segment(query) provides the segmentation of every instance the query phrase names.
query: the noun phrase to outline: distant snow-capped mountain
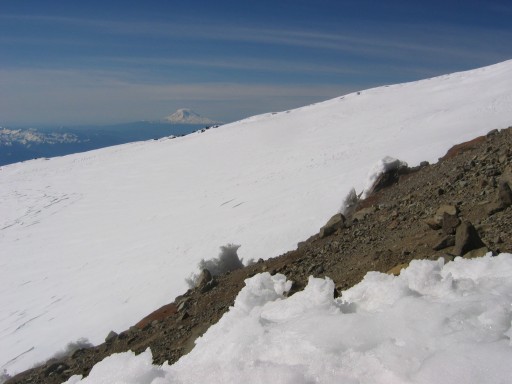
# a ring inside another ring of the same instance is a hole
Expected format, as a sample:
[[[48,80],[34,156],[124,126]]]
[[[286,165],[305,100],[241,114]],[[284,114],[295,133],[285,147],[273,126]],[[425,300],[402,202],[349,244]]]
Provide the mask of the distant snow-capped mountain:
[[[80,139],[75,135],[71,133],[64,133],[52,132],[50,133],[40,132],[34,129],[12,129],[0,127],[0,146],[11,146],[16,143],[24,145],[39,144],[75,143],[80,142]]]
[[[202,116],[190,109],[183,108],[178,110],[172,114],[162,119],[161,121],[176,124],[200,124],[209,125],[217,124],[221,123]]]

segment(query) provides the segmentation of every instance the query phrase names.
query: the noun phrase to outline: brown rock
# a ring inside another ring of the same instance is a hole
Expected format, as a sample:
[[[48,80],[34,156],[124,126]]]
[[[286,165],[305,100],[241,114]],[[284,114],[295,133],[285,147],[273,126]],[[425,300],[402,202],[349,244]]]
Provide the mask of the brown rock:
[[[401,270],[407,268],[409,264],[410,263],[402,263],[392,268],[385,273],[392,275],[397,276],[400,274]]]
[[[444,228],[443,223],[446,214],[448,222],[447,228],[451,227],[458,219],[457,216],[459,212],[458,208],[453,205],[441,205],[437,210],[433,218],[429,218],[425,220],[426,224],[432,229],[437,230],[443,228],[444,232]],[[459,223],[457,222],[456,227]],[[449,232],[445,234],[450,234]]]
[[[482,247],[482,248],[475,249],[470,251],[463,255],[464,258],[469,258],[467,259],[481,257],[486,255],[486,254],[491,251],[486,247]]]
[[[155,320],[162,320],[176,313],[177,311],[176,305],[173,303],[162,306],[138,322],[135,326],[138,329],[142,329]]]
[[[460,223],[460,219],[455,215],[447,214],[449,213],[445,212],[443,214],[442,222],[442,226],[443,234],[447,235],[451,235],[455,234],[455,231],[457,227]]]
[[[320,238],[323,238],[331,235],[337,231],[339,229],[344,228],[346,220],[343,214],[339,213],[333,216],[332,216],[330,220],[320,229],[320,235],[319,233]]]
[[[441,229],[441,224],[436,218],[432,217],[426,219],[425,222],[431,229],[436,230]]]
[[[480,238],[477,231],[471,223],[467,221],[465,221],[457,228],[455,238],[455,243],[454,254],[461,256],[472,250],[481,248],[486,246],[485,245]]]
[[[208,282],[212,280],[212,276],[209,270],[207,269],[203,269],[198,279],[197,284],[198,287],[202,287],[206,285]]]
[[[106,344],[107,343],[111,343],[117,339],[118,335],[116,332],[112,331],[111,330],[105,339]]]

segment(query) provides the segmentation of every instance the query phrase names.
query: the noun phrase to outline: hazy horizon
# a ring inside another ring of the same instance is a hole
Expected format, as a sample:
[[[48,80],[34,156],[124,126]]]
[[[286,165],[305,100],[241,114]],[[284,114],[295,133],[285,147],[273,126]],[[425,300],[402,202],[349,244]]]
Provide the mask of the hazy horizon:
[[[23,0],[0,2],[0,53],[2,60],[0,75],[0,125],[99,125],[158,119],[180,108],[190,108],[213,120],[232,121],[267,112],[287,110],[322,101],[355,91],[387,84],[402,83],[493,64],[512,58],[512,25],[512,4],[500,0],[432,3],[396,1],[381,3],[369,1],[292,1],[240,3],[224,0],[213,3],[207,1],[169,2],[159,0],[146,4],[114,0],[106,3],[95,0],[84,2]]]

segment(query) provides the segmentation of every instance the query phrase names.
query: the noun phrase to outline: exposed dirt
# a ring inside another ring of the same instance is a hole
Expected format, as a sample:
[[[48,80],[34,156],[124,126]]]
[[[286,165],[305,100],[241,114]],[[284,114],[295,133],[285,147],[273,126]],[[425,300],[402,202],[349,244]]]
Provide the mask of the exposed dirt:
[[[370,270],[399,273],[400,268],[413,259],[436,259],[440,257],[451,260],[455,255],[455,230],[467,221],[473,224],[485,245],[494,252],[512,252],[512,208],[503,202],[508,193],[503,181],[512,186],[512,127],[501,131],[492,131],[488,135],[454,147],[437,164],[424,166],[394,177],[394,184],[381,189],[359,204],[352,217],[347,217],[347,223],[333,234],[324,238],[315,235],[298,245],[296,250],[216,278],[216,285],[191,290],[148,316],[134,326],[118,335],[110,334],[109,341],[95,347],[78,350],[66,358],[52,359],[41,366],[22,373],[9,380],[8,383],[61,383],[74,374],[87,375],[94,364],[113,353],[131,350],[139,353],[150,347],[153,353],[155,363],[174,362],[193,348],[195,339],[206,331],[210,325],[215,324],[233,303],[246,278],[263,271],[282,273],[295,282],[291,294],[304,287],[310,274],[319,277],[328,276],[336,282],[337,292],[356,284]],[[445,204],[457,214],[444,216],[435,223],[436,211]],[[474,251],[464,257],[475,257]]]

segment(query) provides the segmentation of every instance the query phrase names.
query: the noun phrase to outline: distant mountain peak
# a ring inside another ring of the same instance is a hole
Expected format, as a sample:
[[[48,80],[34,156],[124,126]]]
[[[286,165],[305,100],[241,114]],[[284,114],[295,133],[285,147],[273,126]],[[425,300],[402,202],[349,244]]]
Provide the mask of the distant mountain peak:
[[[170,115],[165,117],[162,121],[170,123],[179,124],[201,124],[208,125],[220,123],[202,116],[190,109],[184,108],[178,110]]]

